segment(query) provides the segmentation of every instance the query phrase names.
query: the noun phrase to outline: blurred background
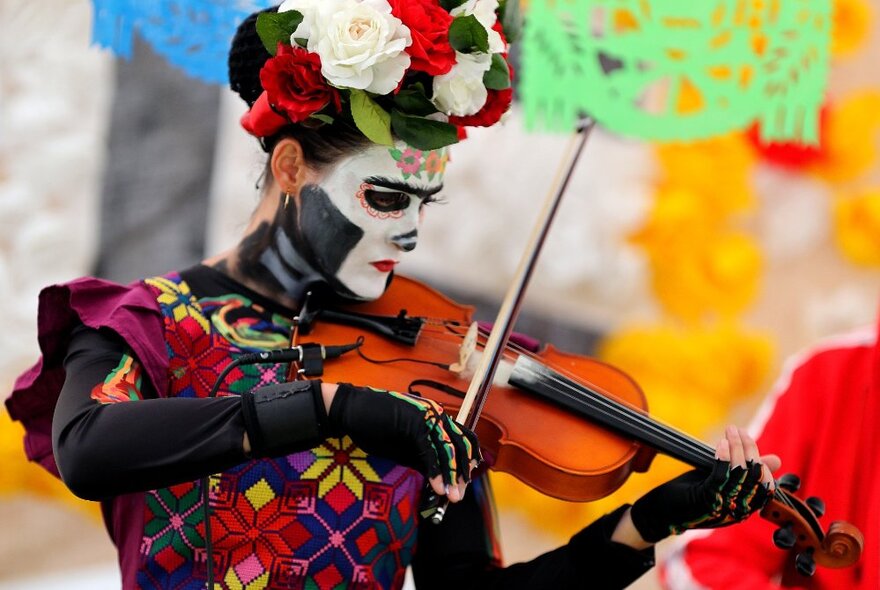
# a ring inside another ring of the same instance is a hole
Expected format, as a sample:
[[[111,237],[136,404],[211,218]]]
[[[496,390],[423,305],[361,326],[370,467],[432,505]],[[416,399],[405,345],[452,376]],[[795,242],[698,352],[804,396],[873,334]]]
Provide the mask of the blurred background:
[[[598,130],[590,140],[540,262],[517,329],[564,349],[596,356],[629,372],[645,390],[654,416],[711,443],[726,422],[748,423],[788,356],[827,336],[874,324],[880,295],[880,86],[879,0],[833,0],[832,55],[827,99],[821,115],[819,146],[759,143],[754,128],[687,144],[642,142]],[[257,2],[142,2],[147,13],[136,33],[105,19],[114,2],[82,0],[0,1],[0,292],[8,326],[0,334],[0,391],[9,392],[17,375],[36,361],[36,296],[42,286],[90,273],[122,282],[187,266],[236,242],[257,199],[256,183],[264,162],[255,142],[237,126],[245,104],[210,77],[223,76],[225,58],[175,41],[181,21],[223,37]],[[443,206],[430,208],[420,245],[400,271],[423,279],[461,301],[475,304],[477,319],[491,319],[517,263],[531,223],[563,153],[566,137],[525,132],[517,104],[503,125],[471,132],[468,140],[453,148]],[[1,412],[0,425],[0,588],[118,588],[114,551],[103,529],[97,505],[75,499],[63,486],[23,458],[20,425]],[[649,473],[633,476],[614,496],[586,505],[546,499],[506,475],[493,475],[507,561],[524,560],[564,541],[588,522],[685,468],[660,456]],[[635,587],[659,588],[655,575],[647,574]],[[202,67],[208,64],[199,78],[184,72]],[[92,42],[113,46],[121,58]]]

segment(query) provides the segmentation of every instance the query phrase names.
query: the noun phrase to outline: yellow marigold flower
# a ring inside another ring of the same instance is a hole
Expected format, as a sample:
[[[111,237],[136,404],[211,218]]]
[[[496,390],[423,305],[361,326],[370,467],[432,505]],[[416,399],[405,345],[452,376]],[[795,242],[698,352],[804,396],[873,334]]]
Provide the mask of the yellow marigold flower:
[[[24,452],[23,443],[24,430],[19,423],[13,422],[6,412],[0,412],[0,463],[3,467],[0,471],[0,496],[7,494],[20,494],[50,498],[63,501],[75,509],[89,514],[95,518],[100,518],[100,508],[99,504],[82,500],[74,496],[61,481],[48,473],[40,466],[27,460]]]
[[[866,0],[834,0],[831,49],[833,56],[840,57],[852,55],[863,45],[871,29],[872,14],[871,7]]]
[[[845,256],[857,264],[875,266],[880,265],[880,189],[876,188],[848,196],[843,196],[836,199],[834,206],[835,238],[838,245]]]
[[[702,242],[691,248],[673,248],[649,251],[649,258],[652,275],[652,286],[658,300],[667,312],[687,321],[696,321],[708,316],[719,315],[729,317],[741,311],[751,303],[756,295],[763,264],[760,250],[752,238],[744,234],[729,232],[709,236]]]
[[[656,151],[661,169],[661,182],[692,190],[710,200],[715,208],[726,213],[747,210],[753,206],[754,196],[750,183],[750,173],[757,157],[743,133],[731,133],[711,139],[686,143],[672,143],[660,145]]]
[[[683,248],[688,250],[703,242],[724,224],[726,217],[726,212],[717,208],[715,202],[689,187],[667,184],[659,188],[655,194],[655,200],[643,227],[631,236],[631,241],[653,255],[669,256],[670,249]]]
[[[683,399],[686,406],[704,401],[721,413],[704,423],[708,424],[728,411],[727,403],[756,392],[766,384],[773,355],[773,349],[769,338],[759,333],[746,331],[735,325],[726,323],[699,329],[688,329],[672,326],[650,326],[634,327],[614,333],[604,340],[599,350],[599,358],[621,369],[632,376],[642,387],[648,397],[652,412],[667,421],[682,420],[680,409]],[[674,400],[680,405],[656,406],[656,399]],[[713,410],[704,407],[697,413],[709,415]],[[699,434],[699,424],[692,424],[691,430]]]
[[[876,160],[877,142],[877,133],[880,126],[880,93],[873,91],[866,91],[852,96],[837,105],[830,106],[826,135],[823,141],[826,145],[826,156],[811,165],[809,169],[819,177],[831,182],[843,182],[855,179],[868,170]]]

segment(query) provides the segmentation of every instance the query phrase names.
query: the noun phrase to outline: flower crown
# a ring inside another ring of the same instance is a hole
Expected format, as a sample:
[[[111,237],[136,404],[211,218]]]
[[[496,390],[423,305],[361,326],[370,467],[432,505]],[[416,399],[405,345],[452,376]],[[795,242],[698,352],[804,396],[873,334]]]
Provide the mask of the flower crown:
[[[464,135],[464,126],[493,126],[510,107],[512,71],[507,60],[507,42],[499,14],[508,26],[508,35],[519,28],[518,0],[509,0],[500,6],[498,0],[285,0],[275,12],[261,12],[256,21],[257,33],[271,56],[259,72],[263,92],[242,119],[242,125],[252,136],[269,137],[291,123],[318,127],[341,118],[351,122],[365,137],[378,144],[393,145],[393,134],[417,149],[434,149],[455,143]]]

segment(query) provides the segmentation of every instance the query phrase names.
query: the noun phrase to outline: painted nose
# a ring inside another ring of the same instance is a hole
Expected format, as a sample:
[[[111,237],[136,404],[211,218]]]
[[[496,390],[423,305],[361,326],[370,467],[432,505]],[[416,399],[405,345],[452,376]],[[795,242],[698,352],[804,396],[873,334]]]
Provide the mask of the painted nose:
[[[390,241],[404,252],[410,252],[416,248],[418,237],[418,230],[416,229],[411,230],[411,231],[391,237]]]

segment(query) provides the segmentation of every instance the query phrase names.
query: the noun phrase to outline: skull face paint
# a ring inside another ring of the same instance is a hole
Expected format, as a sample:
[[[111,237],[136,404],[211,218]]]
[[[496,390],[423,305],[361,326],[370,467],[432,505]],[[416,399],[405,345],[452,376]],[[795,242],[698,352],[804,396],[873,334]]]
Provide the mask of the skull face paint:
[[[443,175],[448,157],[445,149],[423,152],[400,144],[394,148],[372,146],[345,158],[331,167],[315,182],[302,187],[296,207],[279,210],[280,222],[272,248],[264,252],[261,261],[289,296],[296,297],[305,278],[312,283],[318,276],[338,294],[351,299],[371,300],[383,295],[391,273],[403,254],[414,249],[417,242],[422,209],[442,188]]]

